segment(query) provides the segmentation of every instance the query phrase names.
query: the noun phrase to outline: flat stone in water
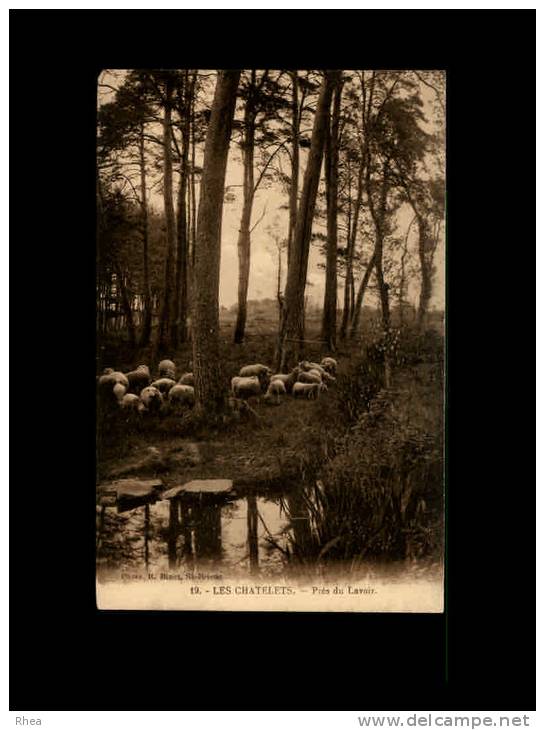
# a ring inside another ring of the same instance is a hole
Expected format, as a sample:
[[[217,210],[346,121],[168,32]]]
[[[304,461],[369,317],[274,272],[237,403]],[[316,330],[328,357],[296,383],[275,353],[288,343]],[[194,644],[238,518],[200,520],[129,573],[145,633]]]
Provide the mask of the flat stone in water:
[[[132,498],[141,498],[151,496],[155,494],[156,490],[160,489],[162,485],[162,481],[157,479],[149,480],[124,479],[110,482],[98,486],[97,490],[99,493],[111,495],[114,491],[117,495],[117,499]]]
[[[233,481],[230,479],[201,479],[197,480],[193,480],[187,483],[172,488],[162,494],[162,499],[170,499],[181,494],[199,494],[203,493],[212,494],[218,494],[230,492],[233,488]]]

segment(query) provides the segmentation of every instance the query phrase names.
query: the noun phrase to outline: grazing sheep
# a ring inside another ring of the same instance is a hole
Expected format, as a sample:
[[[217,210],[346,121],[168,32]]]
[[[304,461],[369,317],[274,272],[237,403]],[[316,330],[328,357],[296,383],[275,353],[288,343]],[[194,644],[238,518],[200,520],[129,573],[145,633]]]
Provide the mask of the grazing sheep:
[[[140,395],[141,407],[138,409],[145,412],[149,411],[152,412],[156,412],[160,410],[163,403],[163,397],[160,391],[155,386],[148,386],[142,390]]]
[[[326,372],[324,368],[319,364],[314,362],[306,361],[302,361],[299,365],[301,370],[305,371],[316,370],[322,375]]]
[[[334,358],[330,357],[324,357],[321,362],[321,366],[331,375],[335,376],[337,371],[337,362]]]
[[[194,376],[192,372],[187,372],[178,380],[178,384],[183,385],[188,385],[194,387]]]
[[[307,374],[315,374],[320,376],[321,381],[327,385],[336,382],[336,378],[330,375],[323,369],[314,368],[307,371]]]
[[[159,374],[159,378],[167,378],[175,380],[176,374],[176,367],[174,362],[170,360],[163,360],[159,363],[158,370]]]
[[[129,382],[129,388],[135,393],[139,393],[142,389],[150,384],[150,375],[149,368],[144,365],[140,365],[134,370],[125,374]]]
[[[123,398],[127,391],[127,387],[120,383],[116,383],[113,388],[113,394],[119,403],[121,402]]]
[[[279,373],[271,375],[270,382],[277,380],[281,381],[284,385],[285,389],[287,393],[291,393],[294,384],[297,380],[298,375],[301,371],[297,365],[290,373],[286,374]]]
[[[327,371],[322,374],[322,382],[323,382],[327,385],[329,385],[335,382],[336,382],[336,378],[331,375],[330,375]]]
[[[322,383],[322,379],[320,373],[316,371],[315,372],[311,371],[303,371],[298,375],[297,382],[306,384],[310,384],[314,383],[318,384]]]
[[[327,387],[322,383],[306,383],[296,382],[293,387],[293,397],[298,398],[317,399],[320,394],[327,391]]]
[[[191,385],[176,384],[169,390],[168,399],[171,406],[193,406],[195,401],[195,396],[194,389]]]
[[[131,393],[126,393],[123,397],[120,402],[121,408],[125,410],[138,410],[138,407],[141,402],[139,396],[135,394]]]
[[[111,368],[104,368],[102,375],[109,375],[114,373],[114,370]]]
[[[233,396],[237,398],[246,399],[255,396],[259,397],[262,392],[262,387],[259,379],[257,375],[249,377],[234,376],[231,380],[231,391]]]
[[[115,371],[103,377],[110,378],[113,380],[114,384],[118,383],[124,386],[128,389],[129,387],[129,382],[125,374],[119,371]]]
[[[128,387],[128,382],[124,375],[119,372],[113,371],[110,373],[104,374],[98,378],[97,387],[98,385],[98,396],[103,406],[115,406],[127,391]]]
[[[278,406],[280,403],[280,396],[286,394],[286,389],[284,384],[281,380],[275,379],[277,380],[271,379],[265,397],[266,401],[274,400],[274,401]]]
[[[260,364],[255,364],[242,367],[239,372],[239,376],[243,377],[258,376],[270,376],[272,373],[271,369],[264,365]]]
[[[98,384],[99,390],[104,392],[109,391],[110,393],[116,383],[117,382],[113,376],[113,371],[112,373],[102,374],[98,379]]]
[[[174,387],[176,384],[175,380],[168,378],[164,377],[157,380],[151,383],[151,387],[153,387],[160,391],[162,394],[167,395],[172,387]]]

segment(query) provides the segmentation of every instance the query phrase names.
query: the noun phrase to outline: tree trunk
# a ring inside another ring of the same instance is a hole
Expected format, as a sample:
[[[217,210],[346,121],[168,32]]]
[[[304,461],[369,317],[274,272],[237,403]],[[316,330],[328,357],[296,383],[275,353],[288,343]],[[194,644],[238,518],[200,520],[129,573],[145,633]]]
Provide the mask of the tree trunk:
[[[277,241],[278,251],[277,283],[277,297],[279,317],[279,326],[281,323],[283,304],[283,300],[281,287],[282,273],[282,250]]]
[[[419,330],[423,330],[426,326],[427,314],[432,293],[432,263],[430,253],[433,249],[433,243],[428,223],[422,216],[418,216],[419,242],[419,255],[421,275],[421,285],[417,318],[417,325]]]
[[[191,265],[194,266],[195,257],[196,235],[197,214],[196,213],[196,197],[195,174],[196,153],[195,130],[195,96],[193,95],[191,111],[191,172],[190,176],[191,206]],[[197,72],[195,71],[193,84],[195,81]]]
[[[334,90],[333,109],[331,128],[326,136],[326,157],[325,161],[326,175],[327,227],[326,276],[323,311],[322,330],[322,338],[325,350],[335,353],[336,347],[337,276],[337,225],[338,179],[339,118],[342,89],[342,78]]]
[[[178,211],[177,230],[177,254],[175,288],[175,319],[172,324],[171,339],[174,346],[187,341],[188,277],[189,244],[187,226],[187,200],[188,160],[189,153],[190,129],[189,110],[192,90],[189,85],[188,72],[186,69],[184,76],[183,92],[181,96],[180,113],[183,119],[181,148],[180,177],[177,206]]]
[[[255,86],[255,70],[251,71],[251,84],[248,90],[248,96],[245,107],[244,118],[244,126],[242,143],[243,161],[243,207],[237,245],[239,269],[237,318],[234,335],[234,344],[241,344],[244,339],[247,311],[247,299],[250,269],[251,237],[250,227],[254,197],[254,156],[255,134],[255,118],[253,93]]]
[[[415,220],[417,220],[416,216],[414,216],[408,226],[405,237],[401,260],[401,266],[398,303],[399,311],[399,326],[403,328],[405,319],[404,312],[405,299],[406,279],[406,258],[408,254],[408,239],[411,228]]]
[[[351,233],[352,225],[351,221],[352,211],[352,184],[350,159],[348,156],[347,163],[348,191],[347,210],[346,214],[347,224],[346,258],[345,271],[345,280],[342,318],[340,332],[340,339],[344,339],[348,322],[350,274],[350,258],[351,260],[350,247],[352,238]]]
[[[142,122],[140,126],[139,143],[140,184],[141,196],[141,206],[143,249],[143,267],[144,289],[144,308],[143,319],[140,343],[140,347],[145,347],[149,344],[151,333],[152,311],[149,277],[149,243],[148,218],[146,176],[144,139],[144,125]]]
[[[122,272],[117,260],[114,258],[113,263],[116,275],[116,289],[118,289],[121,296],[121,300],[129,337],[129,342],[131,349],[135,349],[136,343],[136,333],[132,311],[129,297]]]
[[[219,337],[219,308],[218,304],[221,242],[221,224],[223,207],[226,167],[240,70],[219,71],[209,124],[206,137],[198,216],[195,258],[192,328],[193,352],[193,369],[195,380],[195,413],[202,416],[206,413],[216,414],[223,409],[225,385],[221,380]]]
[[[164,350],[170,345],[169,338],[171,324],[173,317],[174,271],[175,258],[176,230],[173,196],[172,174],[171,123],[173,84],[173,79],[168,75],[165,84],[165,103],[163,123],[164,189],[164,203],[166,223],[167,254],[165,265],[165,280],[162,307],[158,331],[157,350]]]
[[[285,302],[279,341],[280,370],[284,371],[299,357],[301,350],[300,334],[303,326],[304,295],[306,283],[311,232],[323,154],[324,141],[327,127],[329,110],[333,89],[340,75],[340,71],[326,71],[322,84],[317,104],[308,159],[297,217],[291,257],[287,278]]]
[[[362,153],[358,171],[358,175],[356,199],[352,221],[349,220],[348,235],[346,274],[343,314],[340,335],[341,339],[345,339],[349,323],[353,317],[354,309],[354,286],[353,263],[360,211],[363,196],[364,180],[365,158]]]
[[[375,251],[372,256],[365,271],[364,275],[360,283],[355,303],[350,334],[350,338],[353,339],[356,335],[358,331],[362,309],[364,297],[369,281],[372,272],[375,264]]]
[[[291,176],[289,202],[289,226],[288,235],[287,264],[289,269],[295,229],[297,212],[299,174],[299,130],[300,124],[298,71],[292,71],[290,75],[292,80],[292,137],[291,160]]]

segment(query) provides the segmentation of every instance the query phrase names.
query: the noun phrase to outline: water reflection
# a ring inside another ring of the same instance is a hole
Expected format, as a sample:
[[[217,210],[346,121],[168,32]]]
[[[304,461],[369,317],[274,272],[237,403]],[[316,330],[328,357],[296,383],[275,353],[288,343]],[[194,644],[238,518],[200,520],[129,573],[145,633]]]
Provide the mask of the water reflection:
[[[252,491],[234,498],[215,495],[186,495],[120,512],[114,507],[101,507],[97,513],[97,562],[101,570],[116,570],[128,568],[165,569],[196,568],[201,564],[214,565],[240,573],[280,573],[284,569],[288,552],[290,521],[282,507],[281,497],[263,497]],[[297,534],[302,535],[305,527],[298,523]],[[299,536],[299,541],[302,545],[305,541]]]
[[[175,568],[182,563],[193,563],[197,561],[212,561],[221,560],[222,554],[222,509],[228,502],[210,495],[200,495],[194,498],[182,497],[169,499],[169,516],[167,536],[167,544],[168,564],[170,569]]]
[[[290,542],[294,557],[299,562],[305,562],[312,550],[313,543],[310,522],[309,504],[301,489],[288,494],[285,499],[285,510],[290,522],[291,532],[291,538]]]
[[[107,578],[111,571],[112,577],[129,568],[137,570],[197,570],[202,566],[207,573],[212,567],[226,576],[239,577],[250,574],[272,577],[286,574],[287,570],[293,570],[292,576],[315,571],[322,572],[331,561],[323,559],[321,523],[325,516],[320,513],[319,501],[313,491],[292,488],[284,493],[264,496],[250,489],[230,497],[206,494],[178,497],[119,512],[113,507],[97,507],[97,563],[99,578]],[[371,565],[365,560],[359,569],[371,570]],[[345,564],[343,571],[357,567],[352,559],[351,566]],[[327,570],[335,568],[332,563]]]
[[[258,572],[259,566],[258,537],[258,518],[257,503],[255,495],[248,495],[246,499],[247,501],[247,518],[248,544],[250,568],[250,572],[254,573]]]

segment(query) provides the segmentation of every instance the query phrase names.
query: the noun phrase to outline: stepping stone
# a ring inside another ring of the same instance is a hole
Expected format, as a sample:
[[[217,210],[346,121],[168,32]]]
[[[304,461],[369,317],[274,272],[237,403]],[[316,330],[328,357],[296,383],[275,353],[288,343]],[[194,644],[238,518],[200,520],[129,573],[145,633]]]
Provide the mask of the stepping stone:
[[[162,499],[170,499],[178,496],[182,494],[224,494],[233,490],[233,481],[230,479],[200,479],[198,480],[193,480],[185,484],[174,487],[162,494]]]
[[[149,480],[124,479],[114,481],[99,485],[97,489],[98,503],[104,506],[114,506],[116,503],[119,511],[140,506],[147,503],[156,501],[159,491],[163,485],[162,481],[157,479]],[[112,501],[115,494],[116,500]]]
[[[116,506],[117,502],[117,492],[109,493],[107,492],[97,496],[97,504],[101,506]]]

